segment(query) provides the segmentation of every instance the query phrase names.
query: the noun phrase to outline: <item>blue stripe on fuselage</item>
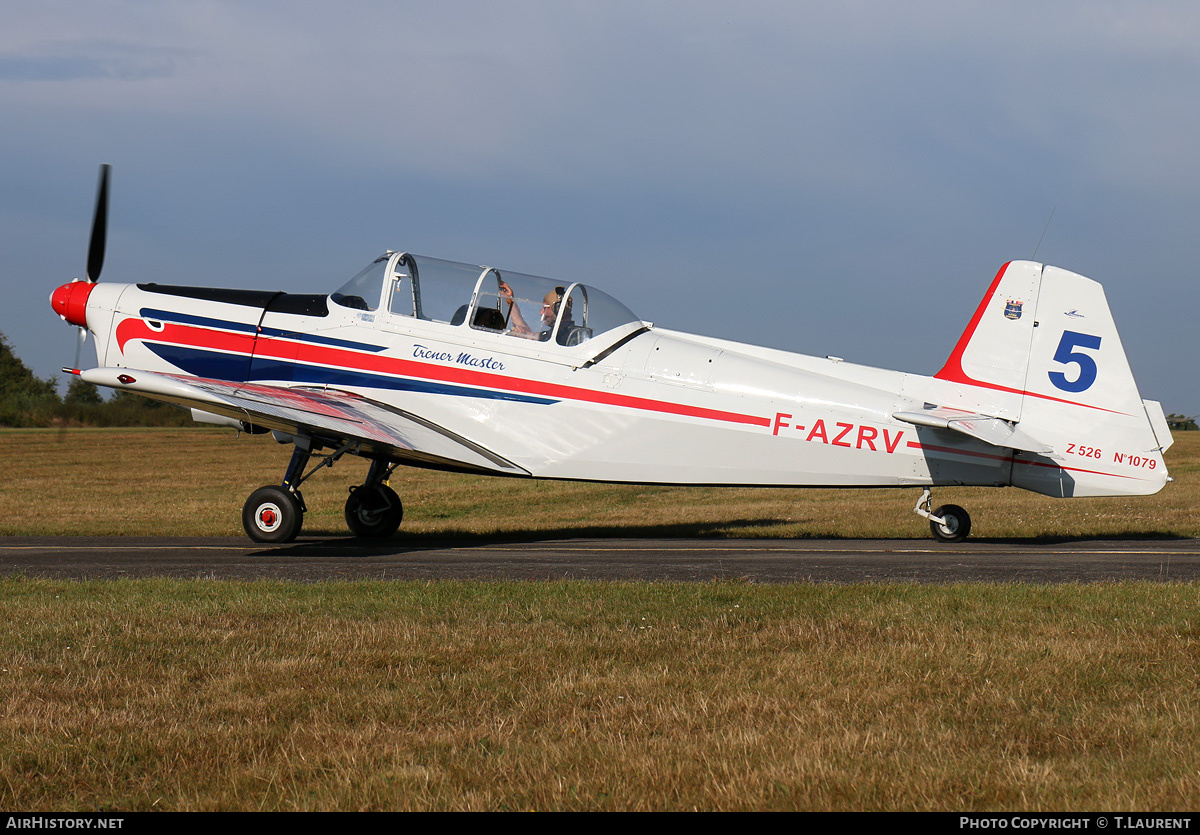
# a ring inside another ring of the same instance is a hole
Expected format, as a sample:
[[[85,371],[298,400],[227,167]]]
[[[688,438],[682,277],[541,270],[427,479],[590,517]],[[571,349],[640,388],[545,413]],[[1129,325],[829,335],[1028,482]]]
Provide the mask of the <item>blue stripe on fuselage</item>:
[[[341,347],[373,352],[384,351],[386,346],[382,346],[331,337],[327,337],[276,328],[264,327],[260,329],[254,324],[212,318],[150,308],[143,308],[138,312],[142,318],[156,321],[160,321],[247,333],[258,333],[263,336],[272,337],[281,337],[303,342]]]
[[[558,400],[501,391],[482,389],[341,368],[332,368],[270,358],[254,357],[252,364],[245,355],[234,355],[184,346],[147,342],[145,346],[166,361],[192,375],[236,382],[248,382],[270,380],[288,380],[295,383],[373,388],[511,401],[543,405],[555,404]],[[246,370],[249,365],[252,371],[247,375]]]

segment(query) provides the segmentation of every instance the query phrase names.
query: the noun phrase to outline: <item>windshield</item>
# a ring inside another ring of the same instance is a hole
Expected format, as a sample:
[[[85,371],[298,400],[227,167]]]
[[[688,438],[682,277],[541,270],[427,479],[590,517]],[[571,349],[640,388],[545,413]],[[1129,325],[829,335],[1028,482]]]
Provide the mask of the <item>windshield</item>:
[[[374,261],[358,273],[334,293],[330,295],[330,300],[342,306],[360,310],[373,311],[377,309],[380,299],[389,256],[384,255]]]

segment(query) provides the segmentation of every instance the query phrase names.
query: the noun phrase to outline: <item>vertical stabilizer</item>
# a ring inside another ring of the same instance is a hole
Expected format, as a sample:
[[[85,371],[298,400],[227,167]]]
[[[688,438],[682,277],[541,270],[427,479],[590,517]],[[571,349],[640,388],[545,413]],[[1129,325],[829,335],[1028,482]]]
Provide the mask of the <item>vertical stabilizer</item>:
[[[1157,492],[1167,481],[1162,455],[1171,440],[1157,437],[1154,414],[1139,394],[1102,287],[1095,281],[1067,270],[1016,260],[1002,268],[937,379],[955,384],[960,400],[980,412],[1018,423],[1022,434],[1051,449],[1047,454],[1015,453],[1012,484],[1039,492],[1062,496],[1131,495]]]

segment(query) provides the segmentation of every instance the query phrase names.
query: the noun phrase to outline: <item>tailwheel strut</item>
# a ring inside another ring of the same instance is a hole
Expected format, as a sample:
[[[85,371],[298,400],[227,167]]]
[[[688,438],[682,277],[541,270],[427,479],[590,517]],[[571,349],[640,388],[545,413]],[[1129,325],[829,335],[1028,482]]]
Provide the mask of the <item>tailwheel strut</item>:
[[[970,534],[971,520],[966,510],[959,506],[951,504],[943,505],[931,511],[932,495],[929,489],[925,488],[913,512],[929,520],[930,530],[935,539],[950,543],[963,541]]]

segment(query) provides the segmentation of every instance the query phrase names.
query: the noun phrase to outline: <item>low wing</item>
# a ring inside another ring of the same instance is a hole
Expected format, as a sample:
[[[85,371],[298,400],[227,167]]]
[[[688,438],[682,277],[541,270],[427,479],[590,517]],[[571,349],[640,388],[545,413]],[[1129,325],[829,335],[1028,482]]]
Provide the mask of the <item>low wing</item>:
[[[486,449],[417,415],[347,392],[318,388],[258,385],[118,368],[97,368],[81,372],[80,377],[90,383],[123,390],[265,428],[316,439],[326,445],[359,444],[361,452],[420,466],[509,475],[528,475],[527,471]]]
[[[951,430],[995,446],[1041,454],[1051,453],[1053,448],[1030,437],[1019,429],[1016,423],[1000,418],[982,414],[974,414],[952,409],[937,408],[928,410],[894,413],[893,418],[915,425]]]

